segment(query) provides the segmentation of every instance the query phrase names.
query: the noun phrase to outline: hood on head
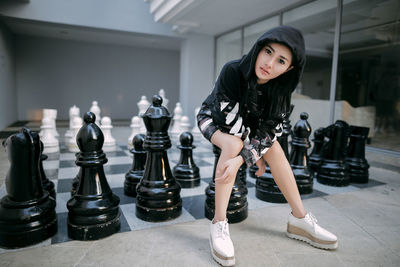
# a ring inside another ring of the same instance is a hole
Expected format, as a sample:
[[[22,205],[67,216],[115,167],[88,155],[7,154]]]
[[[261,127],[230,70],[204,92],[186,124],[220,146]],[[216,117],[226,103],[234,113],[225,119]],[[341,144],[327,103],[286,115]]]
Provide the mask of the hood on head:
[[[255,74],[254,70],[257,57],[261,49],[268,43],[274,42],[286,45],[292,51],[292,64],[294,68],[274,79],[274,84],[278,84],[282,94],[285,94],[293,92],[301,78],[305,64],[305,46],[303,37],[300,31],[290,26],[280,26],[270,30],[262,35],[253,46],[247,55],[243,56],[239,65],[241,71],[247,81]]]

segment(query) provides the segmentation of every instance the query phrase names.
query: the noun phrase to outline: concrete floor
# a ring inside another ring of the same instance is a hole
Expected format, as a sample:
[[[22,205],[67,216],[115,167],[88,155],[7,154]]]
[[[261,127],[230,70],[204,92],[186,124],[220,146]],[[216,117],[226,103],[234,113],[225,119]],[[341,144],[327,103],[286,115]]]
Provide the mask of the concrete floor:
[[[351,192],[331,195],[304,200],[305,207],[317,217],[321,225],[335,233],[339,239],[339,248],[334,251],[327,251],[314,248],[302,242],[285,237],[286,219],[290,210],[288,204],[250,210],[248,218],[240,223],[230,225],[231,236],[235,246],[236,266],[367,266],[400,266],[400,159],[396,157],[367,151],[366,156],[371,165],[369,176],[386,184]],[[0,266],[82,266],[218,266],[211,257],[208,240],[209,220],[202,220],[116,234],[102,240],[85,242],[75,241],[46,246],[25,248],[18,250],[9,250],[0,254]],[[2,184],[8,168],[8,162],[4,149],[0,149],[0,175]]]

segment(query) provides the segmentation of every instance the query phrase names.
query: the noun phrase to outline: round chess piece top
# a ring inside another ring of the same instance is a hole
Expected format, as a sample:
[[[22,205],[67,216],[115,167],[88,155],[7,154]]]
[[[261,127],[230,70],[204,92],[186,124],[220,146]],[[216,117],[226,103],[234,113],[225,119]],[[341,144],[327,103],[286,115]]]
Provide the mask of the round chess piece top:
[[[308,113],[304,112],[303,111],[300,115],[300,118],[303,120],[307,120],[309,116]]]
[[[179,137],[180,143],[181,144],[177,147],[181,149],[183,148],[186,149],[193,149],[196,147],[193,144],[193,135],[188,131],[184,131],[186,132],[182,132]]]
[[[162,105],[162,98],[158,95],[154,95],[152,100],[152,104],[143,115],[142,117],[145,118],[156,118],[167,117],[171,117],[168,110],[163,106]]]
[[[318,128],[317,131],[316,129],[314,133],[314,137],[315,139],[313,140],[323,140],[324,138],[324,129],[325,128],[322,127]]]
[[[133,118],[132,116],[131,123],[131,127],[133,127],[133,125],[137,125],[140,124],[140,117],[138,116],[134,116]]]
[[[139,134],[135,135],[132,141],[133,146],[135,151],[142,151],[144,150],[143,147],[145,136],[142,134]]]
[[[77,143],[79,148],[83,153],[92,152],[96,152],[101,151],[104,141],[104,136],[102,132],[99,127],[95,124],[96,116],[91,112],[87,112],[84,116],[84,120],[85,124],[82,126],[77,135]]]
[[[293,135],[298,138],[307,138],[310,136],[311,132],[311,127],[307,120],[309,116],[308,117],[308,113],[304,112],[302,112],[300,116],[300,120],[296,123],[293,129]]]

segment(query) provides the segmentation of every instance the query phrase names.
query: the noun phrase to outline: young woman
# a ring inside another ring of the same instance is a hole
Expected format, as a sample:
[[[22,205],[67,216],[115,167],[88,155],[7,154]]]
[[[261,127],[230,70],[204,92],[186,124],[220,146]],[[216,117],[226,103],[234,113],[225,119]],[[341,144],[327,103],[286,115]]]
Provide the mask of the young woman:
[[[213,257],[216,261],[224,266],[230,266],[235,263],[234,248],[230,237],[226,214],[227,207],[237,171],[244,162],[249,166],[256,164],[258,168],[256,175],[261,176],[265,171],[267,161],[275,181],[288,202],[292,210],[288,217],[287,233],[289,237],[305,241],[318,248],[335,249],[338,245],[337,237],[333,234],[319,226],[315,217],[304,209],[292,171],[281,147],[276,139],[282,132],[282,122],[289,110],[291,94],[301,78],[305,63],[305,48],[303,36],[298,30],[287,26],[280,26],[267,32],[258,39],[248,54],[239,59],[226,63],[222,69],[212,92],[203,103],[201,109],[197,115],[198,125],[203,135],[213,144],[221,148],[221,154],[217,166],[215,178],[215,215],[210,227],[210,244]]]

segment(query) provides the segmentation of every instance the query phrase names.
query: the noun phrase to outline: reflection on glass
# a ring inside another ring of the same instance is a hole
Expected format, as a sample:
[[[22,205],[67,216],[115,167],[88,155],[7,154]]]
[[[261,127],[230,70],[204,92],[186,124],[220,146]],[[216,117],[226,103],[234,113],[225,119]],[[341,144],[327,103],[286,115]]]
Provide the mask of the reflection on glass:
[[[247,54],[250,50],[258,38],[264,33],[270,29],[275,28],[273,27],[279,26],[279,16],[275,16],[251,25],[244,28],[243,53],[243,54]]]
[[[216,43],[216,68],[215,77],[219,77],[218,76],[224,64],[231,60],[238,59],[242,56],[241,49],[242,51],[241,42],[241,30],[236,30],[236,31],[223,35],[217,38]]]
[[[302,31],[305,40],[306,48],[307,61],[303,76],[302,82],[296,90],[296,93],[315,99],[319,99],[328,100],[329,98],[333,45],[335,25],[336,7],[336,1],[328,0],[318,0],[288,11],[283,13],[283,24],[292,26]]]
[[[343,5],[341,38],[338,71],[338,82],[336,99],[346,101],[350,105],[347,112],[353,116],[352,124],[365,125],[370,128],[371,145],[382,148],[400,151],[400,140],[397,136],[400,132],[400,23],[400,0],[382,0],[364,1],[360,0],[349,2]]]

